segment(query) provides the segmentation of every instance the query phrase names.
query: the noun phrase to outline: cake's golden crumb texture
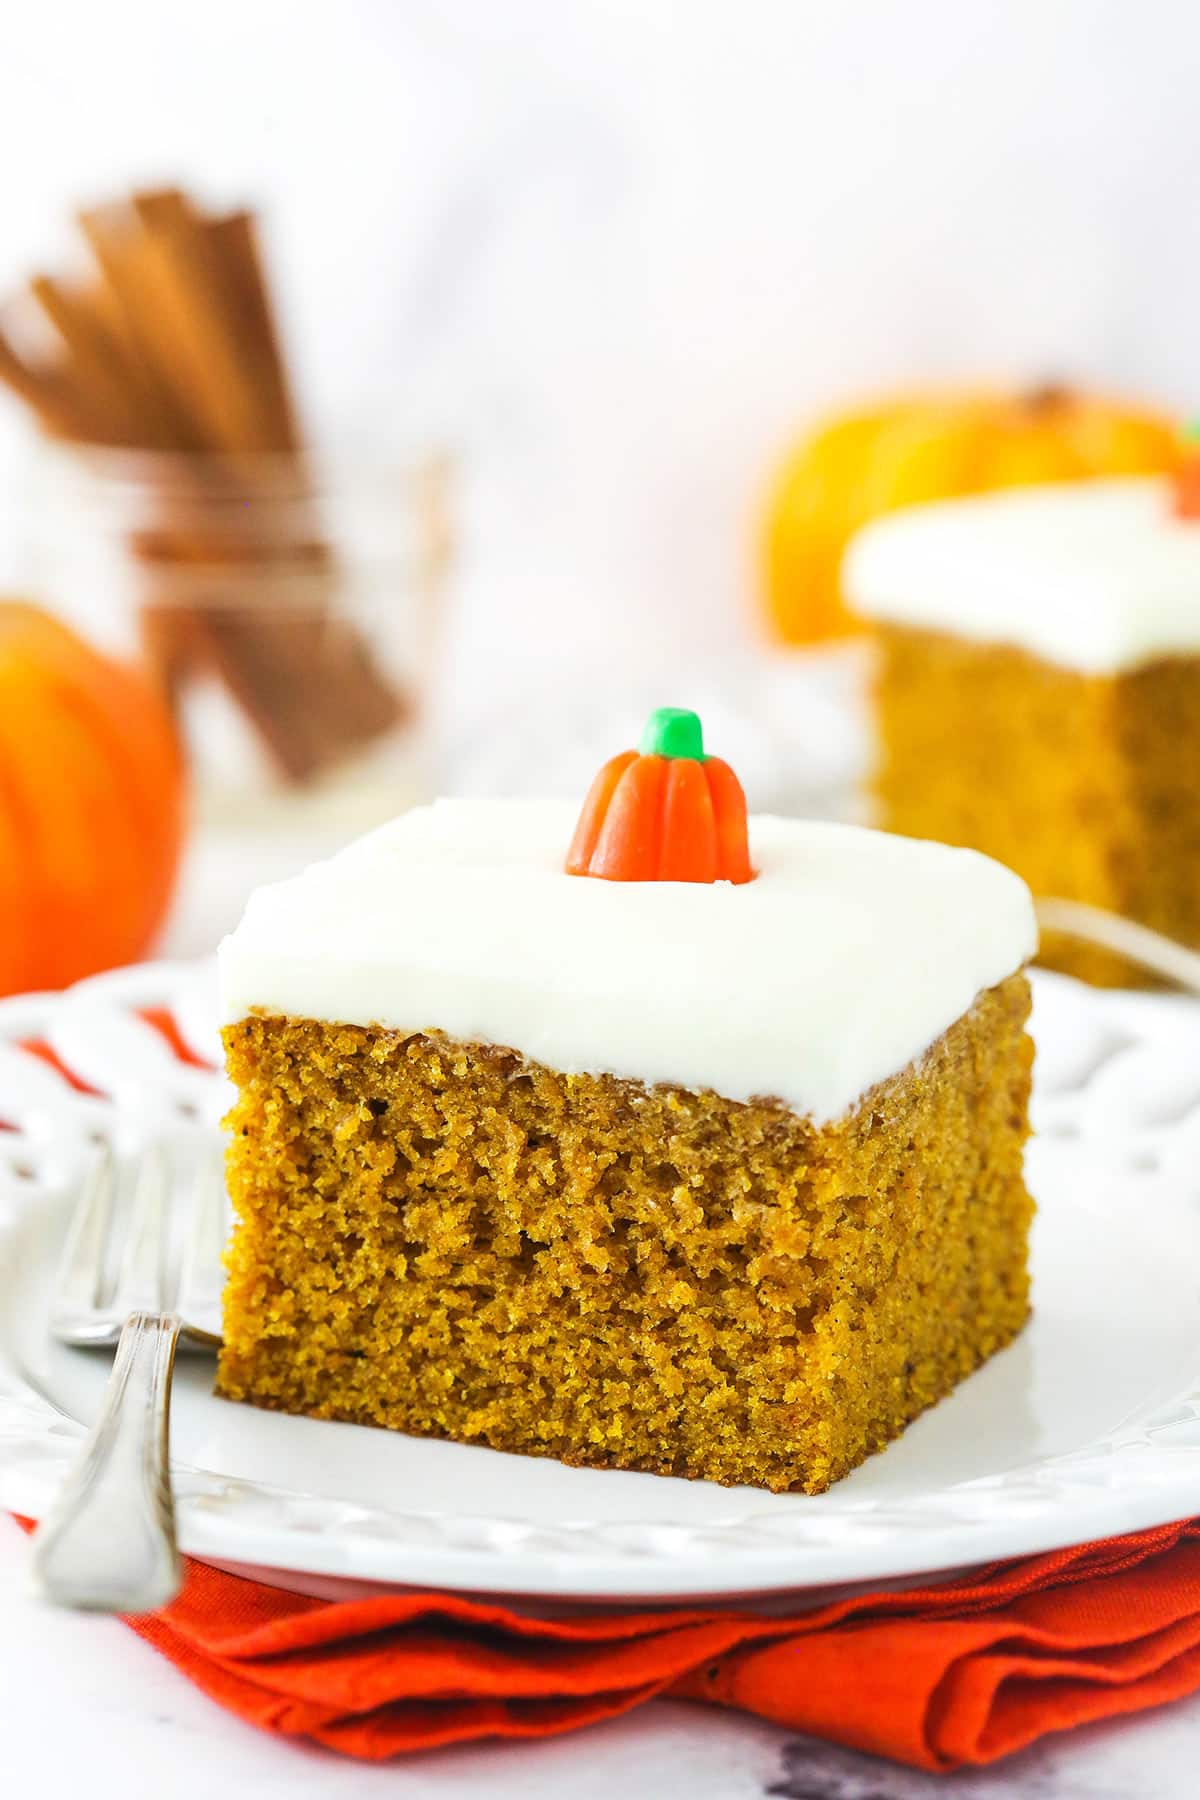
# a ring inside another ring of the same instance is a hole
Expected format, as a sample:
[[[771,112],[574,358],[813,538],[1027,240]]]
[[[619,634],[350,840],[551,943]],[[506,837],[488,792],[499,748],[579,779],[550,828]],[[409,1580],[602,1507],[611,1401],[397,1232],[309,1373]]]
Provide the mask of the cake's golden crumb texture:
[[[230,1251],[218,1391],[230,1398],[328,1419],[351,1420],[590,1464],[818,1492],[884,1444],[1018,1331],[1027,1314],[1026,1242],[1032,1207],[1021,1176],[1031,1064],[1027,982],[1020,974],[988,993],[910,1070],[880,1086],[843,1122],[818,1130],[773,1100],[740,1105],[706,1093],[556,1072],[499,1048],[255,1014],[225,1030],[229,1070],[240,1092],[230,1117],[229,1182],[238,1220]]]
[[[1017,649],[980,644],[938,633],[887,627],[880,630],[877,696],[880,761],[876,779],[877,823],[896,832],[977,848],[1013,867],[1038,894],[1092,903],[1136,920],[1186,944],[1200,947],[1200,657],[1164,659],[1115,677],[1091,676],[1054,666]],[[1047,933],[1039,960],[1102,985],[1145,981],[1145,974],[1111,953]]]

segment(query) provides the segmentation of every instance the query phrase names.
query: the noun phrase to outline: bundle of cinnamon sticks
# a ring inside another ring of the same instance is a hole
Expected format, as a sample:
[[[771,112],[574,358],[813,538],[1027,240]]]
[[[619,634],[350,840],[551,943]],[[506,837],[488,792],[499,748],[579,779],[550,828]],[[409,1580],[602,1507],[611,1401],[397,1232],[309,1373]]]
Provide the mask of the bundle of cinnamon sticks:
[[[28,286],[42,341],[29,349],[0,321],[0,380],[29,407],[47,434],[74,445],[128,453],[145,501],[128,541],[140,575],[143,644],[175,704],[195,677],[216,673],[249,717],[285,780],[305,783],[400,722],[407,703],[378,665],[364,636],[338,611],[336,560],[322,533],[252,214],[207,215],[186,193],[170,187],[83,212],[79,220],[94,267],[82,283],[39,274]]]

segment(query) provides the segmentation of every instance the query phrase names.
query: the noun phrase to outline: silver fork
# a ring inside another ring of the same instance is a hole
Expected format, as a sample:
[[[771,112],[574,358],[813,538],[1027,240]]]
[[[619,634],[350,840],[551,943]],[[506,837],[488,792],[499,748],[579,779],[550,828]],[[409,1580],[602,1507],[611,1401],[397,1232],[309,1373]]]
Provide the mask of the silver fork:
[[[1034,904],[1041,929],[1056,931],[1114,952],[1192,994],[1200,996],[1200,954],[1149,928],[1124,917],[1085,903],[1053,897],[1038,897]]]
[[[225,1215],[224,1188],[216,1158],[194,1159],[191,1214],[181,1257],[173,1257],[169,1215],[173,1186],[171,1162],[164,1146],[152,1146],[138,1162],[123,1249],[114,1282],[106,1274],[113,1242],[117,1173],[111,1150],[103,1147],[82,1189],[65,1244],[49,1323],[58,1340],[77,1346],[117,1346],[102,1410],[75,1466],[33,1539],[33,1568],[45,1596],[58,1605],[128,1614],[147,1612],[163,1606],[178,1593],[182,1578],[169,1469],[169,1406],[175,1351],[181,1341],[211,1349],[220,1344],[219,1308]]]

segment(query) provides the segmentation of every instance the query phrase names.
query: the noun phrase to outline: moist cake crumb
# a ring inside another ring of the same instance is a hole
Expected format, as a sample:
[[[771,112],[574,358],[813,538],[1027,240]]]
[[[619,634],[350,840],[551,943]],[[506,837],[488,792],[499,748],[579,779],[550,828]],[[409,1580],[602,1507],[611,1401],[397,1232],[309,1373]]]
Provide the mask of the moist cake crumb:
[[[1027,1235],[1033,1208],[1021,1173],[1032,1056],[1028,983],[1019,971],[988,990],[910,1067],[873,1087],[838,1121],[817,1125],[777,1101],[733,1101],[710,1092],[558,1070],[495,1045],[254,1011],[224,1029],[229,1072],[239,1091],[230,1118],[229,1185],[238,1221],[230,1250],[218,1392],[236,1401],[588,1464],[819,1493],[892,1438],[1019,1331],[1028,1314]]]

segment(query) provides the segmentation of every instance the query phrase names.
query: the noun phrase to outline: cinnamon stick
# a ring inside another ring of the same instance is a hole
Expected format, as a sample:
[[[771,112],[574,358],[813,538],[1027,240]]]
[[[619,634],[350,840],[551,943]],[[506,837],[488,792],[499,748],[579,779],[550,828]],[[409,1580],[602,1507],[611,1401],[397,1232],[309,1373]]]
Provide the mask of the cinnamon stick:
[[[229,300],[234,312],[235,328],[257,352],[257,381],[265,412],[281,450],[300,450],[301,439],[274,312],[264,274],[253,215],[243,210],[210,220],[205,225],[215,254],[226,275]]]
[[[99,429],[99,422],[57,370],[32,368],[14,349],[6,334],[0,329],[0,380],[28,405],[49,435],[65,438],[78,438]]]
[[[129,540],[144,580],[143,639],[174,699],[203,670],[217,673],[251,718],[284,776],[303,782],[387,730],[404,715],[405,701],[376,664],[361,634],[337,610],[337,563],[322,532],[305,470],[302,439],[251,213],[208,216],[181,189],[168,187],[136,192],[129,200],[85,210],[78,218],[99,275],[92,287],[70,286],[47,274],[35,277],[29,290],[54,340],[48,361],[34,368],[0,333],[0,380],[25,402],[47,433],[79,443],[161,453],[171,479],[150,484],[155,503]]]
[[[106,443],[135,445],[143,434],[146,398],[139,390],[138,373],[84,294],[72,292],[65,284],[45,275],[33,277],[29,285],[31,294],[60,338],[80,387],[90,391],[102,420]]]

